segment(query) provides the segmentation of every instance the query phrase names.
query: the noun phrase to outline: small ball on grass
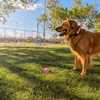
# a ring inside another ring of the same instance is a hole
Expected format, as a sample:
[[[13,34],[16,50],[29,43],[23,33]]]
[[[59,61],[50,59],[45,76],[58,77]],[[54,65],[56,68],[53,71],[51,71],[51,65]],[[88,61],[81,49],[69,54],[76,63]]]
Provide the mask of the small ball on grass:
[[[48,73],[49,72],[49,68],[45,68],[44,71],[44,72]]]

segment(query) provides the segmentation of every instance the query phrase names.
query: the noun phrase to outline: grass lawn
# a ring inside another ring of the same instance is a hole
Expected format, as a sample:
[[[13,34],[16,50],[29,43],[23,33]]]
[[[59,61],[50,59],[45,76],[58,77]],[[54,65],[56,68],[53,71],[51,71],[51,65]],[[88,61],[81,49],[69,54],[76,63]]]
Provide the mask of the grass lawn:
[[[79,67],[77,71],[72,71],[69,69],[73,68],[74,64],[74,56],[70,51],[69,47],[67,46],[55,46],[51,47],[33,46],[35,47],[29,46],[12,46],[8,45],[10,46],[0,46],[0,100],[100,100],[100,58],[96,56],[93,60],[93,64],[91,69],[87,71],[87,75],[86,76],[82,76],[80,75],[82,68],[82,66]],[[50,71],[49,73],[45,73],[43,69],[47,67],[48,67]]]

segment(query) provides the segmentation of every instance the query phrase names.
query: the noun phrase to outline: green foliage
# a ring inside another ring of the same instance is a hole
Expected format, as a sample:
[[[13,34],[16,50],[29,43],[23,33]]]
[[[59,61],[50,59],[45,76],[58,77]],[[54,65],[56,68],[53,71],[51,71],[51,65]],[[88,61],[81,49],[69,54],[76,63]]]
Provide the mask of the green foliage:
[[[27,41],[28,43],[33,42],[33,37],[29,36],[31,37],[27,37]]]
[[[80,24],[84,26],[85,24],[88,29],[93,29],[95,25],[98,21],[98,18],[100,21],[100,15],[98,11],[97,12],[96,8],[98,5],[99,4],[94,1],[94,3],[92,4],[90,4],[82,2],[82,0],[73,0],[73,3],[71,8],[69,11],[67,7],[64,8],[62,5],[59,5],[60,0],[47,0],[47,4],[46,7],[50,10],[48,11],[51,11],[46,13],[48,18],[45,20],[46,22],[46,24],[50,31],[54,31],[56,27],[60,25],[64,20],[69,19],[73,19],[77,20]],[[38,17],[38,22],[40,23],[44,21],[43,17],[42,18],[43,14],[42,14]],[[41,21],[39,21],[40,18]]]
[[[58,35],[59,34],[55,33],[52,35],[53,39],[57,39]]]
[[[63,20],[67,20],[66,19],[68,16],[67,12],[68,14],[67,10],[68,12],[67,7],[65,8],[61,5],[60,7],[59,4],[60,0],[47,0],[47,5],[46,6],[50,12],[45,13],[46,15],[45,14],[46,18],[45,20],[46,22],[46,26],[51,30],[49,31],[54,31],[57,26],[62,23]],[[38,18],[37,20],[39,24],[40,23],[44,21],[44,13],[42,13]]]
[[[57,6],[56,9],[51,10],[50,14],[49,12],[50,20],[48,22],[48,28],[49,26],[50,30],[54,31],[52,30],[56,30],[54,29],[65,20],[68,18],[68,12],[67,7],[65,8],[62,6]]]
[[[19,8],[13,5],[14,2],[12,2],[9,0],[10,1],[6,0],[1,0],[0,3],[0,17],[2,17],[4,23],[5,21],[6,23],[6,19],[4,18],[4,14],[5,15],[9,16],[9,13],[14,12],[15,12],[15,9]],[[1,21],[1,20],[0,19],[0,21]]]
[[[70,12],[72,13],[70,15],[72,16],[68,16],[72,19],[76,19],[79,23],[80,21],[81,25],[85,24],[89,30],[90,29],[92,28],[93,29],[95,25],[96,21],[93,20],[95,20],[95,16],[98,15],[99,12],[95,9],[98,5],[95,1],[94,3],[89,5],[88,3],[84,4],[86,3],[82,2],[82,0],[73,0],[73,5],[72,3],[73,7],[72,5]]]
[[[42,15],[41,13],[37,20],[38,22],[38,24],[42,22],[43,21],[47,21],[48,19],[48,13],[47,12],[43,12]]]
[[[93,31],[96,32],[100,32],[100,11],[99,14],[95,16],[95,21],[97,21],[97,22]]]
[[[93,32],[100,32],[100,22],[98,22],[98,23],[94,29]]]
[[[0,22],[3,21],[3,23],[7,21],[6,20],[4,16],[7,15],[8,17],[11,12],[15,12],[17,8],[18,10],[19,8],[18,4],[22,4],[24,7],[28,6],[26,5],[30,3],[31,4],[38,2],[36,1],[40,1],[38,0],[0,0]],[[2,17],[3,20],[1,20]]]

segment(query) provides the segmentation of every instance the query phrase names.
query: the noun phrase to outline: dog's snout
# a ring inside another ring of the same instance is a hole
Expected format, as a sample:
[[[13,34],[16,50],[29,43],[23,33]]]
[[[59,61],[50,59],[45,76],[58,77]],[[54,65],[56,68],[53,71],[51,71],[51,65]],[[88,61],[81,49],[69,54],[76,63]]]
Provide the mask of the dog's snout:
[[[57,31],[58,29],[59,28],[54,29]]]

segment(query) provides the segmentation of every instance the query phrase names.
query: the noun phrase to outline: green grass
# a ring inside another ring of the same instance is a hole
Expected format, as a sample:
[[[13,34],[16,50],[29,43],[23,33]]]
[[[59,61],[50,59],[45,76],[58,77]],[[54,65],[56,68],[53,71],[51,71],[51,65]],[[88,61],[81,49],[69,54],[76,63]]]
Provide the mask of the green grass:
[[[49,47],[33,46],[35,47],[29,46],[12,46],[8,45],[10,46],[0,46],[0,100],[100,100],[100,58],[96,56],[93,60],[93,64],[91,69],[87,71],[87,75],[85,76],[81,76],[80,74],[82,69],[82,65],[76,71],[72,71],[69,69],[73,68],[74,64],[74,56],[70,51],[69,47],[67,46],[57,46]],[[47,67],[48,67],[50,71],[49,73],[45,73],[43,69]]]

